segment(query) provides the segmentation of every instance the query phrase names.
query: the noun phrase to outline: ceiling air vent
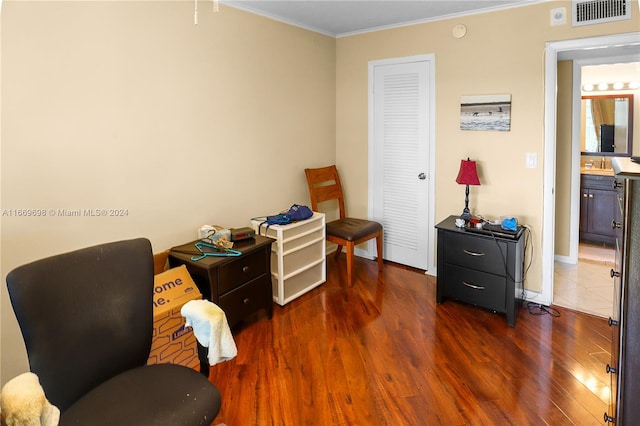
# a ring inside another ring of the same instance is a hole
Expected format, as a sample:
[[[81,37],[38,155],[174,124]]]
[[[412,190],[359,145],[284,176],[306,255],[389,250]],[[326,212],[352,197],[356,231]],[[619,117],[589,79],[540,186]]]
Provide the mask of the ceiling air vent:
[[[572,3],[572,16],[573,20],[572,25],[577,26],[589,25],[602,23],[631,19],[631,0],[596,0],[578,1],[574,0]]]

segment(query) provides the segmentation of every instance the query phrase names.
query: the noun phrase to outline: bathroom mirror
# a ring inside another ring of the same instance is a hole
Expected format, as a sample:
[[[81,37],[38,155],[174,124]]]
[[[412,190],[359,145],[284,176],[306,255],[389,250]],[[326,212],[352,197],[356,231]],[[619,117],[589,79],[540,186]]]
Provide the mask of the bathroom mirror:
[[[599,96],[582,96],[581,121],[581,150],[583,155],[614,156],[630,156],[632,151],[633,113],[633,95],[603,95]]]

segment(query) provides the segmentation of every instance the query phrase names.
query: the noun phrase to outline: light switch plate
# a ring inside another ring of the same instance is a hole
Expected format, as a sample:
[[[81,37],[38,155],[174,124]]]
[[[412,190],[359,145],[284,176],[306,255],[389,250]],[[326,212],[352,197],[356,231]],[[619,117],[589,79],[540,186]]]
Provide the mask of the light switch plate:
[[[535,153],[527,153],[526,156],[526,168],[537,168],[537,154]]]

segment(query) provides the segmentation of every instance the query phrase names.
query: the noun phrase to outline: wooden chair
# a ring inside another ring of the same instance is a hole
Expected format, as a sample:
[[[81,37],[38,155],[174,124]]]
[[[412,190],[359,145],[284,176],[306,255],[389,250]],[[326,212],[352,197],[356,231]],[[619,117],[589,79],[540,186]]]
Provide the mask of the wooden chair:
[[[318,211],[318,204],[330,200],[338,200],[340,219],[326,223],[326,239],[337,244],[336,257],[340,255],[343,246],[347,247],[347,279],[349,286],[353,286],[353,272],[354,250],[355,246],[371,239],[376,238],[378,270],[383,270],[383,228],[381,224],[375,221],[346,217],[344,198],[341,183],[336,166],[332,165],[325,167],[312,169],[306,168],[305,172],[309,190],[312,210]]]

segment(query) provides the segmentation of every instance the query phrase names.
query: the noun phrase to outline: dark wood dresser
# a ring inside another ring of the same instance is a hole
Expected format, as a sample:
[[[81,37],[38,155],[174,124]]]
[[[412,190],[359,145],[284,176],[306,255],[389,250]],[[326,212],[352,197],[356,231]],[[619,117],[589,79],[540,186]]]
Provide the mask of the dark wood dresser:
[[[451,216],[435,226],[438,231],[437,242],[437,293],[436,300],[439,305],[447,298],[457,300],[506,314],[508,326],[514,326],[518,307],[522,304],[524,256],[524,238],[522,233],[516,238],[504,238],[499,236],[478,234],[455,226],[455,220],[459,216]]]
[[[640,164],[632,163],[629,158],[614,158],[612,162],[616,179],[615,184],[618,194],[616,216],[611,226],[616,230],[616,261],[610,275],[614,278],[614,305],[613,314],[609,321],[612,331],[611,363],[605,366],[611,378],[611,402],[609,410],[603,415],[606,422],[618,425],[640,425],[640,405],[639,401],[640,391]]]
[[[184,264],[198,287],[204,298],[215,303],[225,312],[229,326],[232,327],[242,320],[265,308],[268,319],[272,318],[273,311],[271,269],[271,245],[274,240],[270,238],[255,235],[255,238],[235,243],[233,249],[241,252],[242,256],[234,257],[209,257],[196,261],[192,260],[192,256],[200,255],[194,245],[196,241],[191,242],[171,249],[168,258],[170,267],[175,267]]]

